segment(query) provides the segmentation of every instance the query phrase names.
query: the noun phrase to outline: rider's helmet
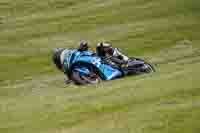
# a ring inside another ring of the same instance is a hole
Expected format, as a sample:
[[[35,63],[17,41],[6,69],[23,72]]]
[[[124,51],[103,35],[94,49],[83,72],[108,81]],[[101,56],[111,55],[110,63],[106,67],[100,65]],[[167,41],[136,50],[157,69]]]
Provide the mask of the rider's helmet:
[[[53,62],[59,70],[63,70],[62,69],[61,56],[62,52],[66,49],[62,48],[56,48],[53,50],[53,54],[52,58]]]
[[[88,42],[85,41],[81,41],[79,47],[78,51],[79,50],[80,51],[87,51],[89,47]]]
[[[111,44],[109,43],[99,42],[101,43],[98,43],[96,47],[96,51],[98,56],[105,56],[107,54],[112,56],[114,51],[113,52],[113,48]]]

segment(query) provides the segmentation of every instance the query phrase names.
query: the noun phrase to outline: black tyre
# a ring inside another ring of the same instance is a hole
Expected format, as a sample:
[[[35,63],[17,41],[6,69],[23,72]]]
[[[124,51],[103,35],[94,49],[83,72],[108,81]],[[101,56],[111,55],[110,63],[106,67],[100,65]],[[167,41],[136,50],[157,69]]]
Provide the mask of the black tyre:
[[[149,63],[145,63],[142,69],[143,69],[144,72],[147,73],[155,72],[155,68],[150,64]]]
[[[155,72],[155,70],[154,66],[149,63],[148,63],[142,59],[132,57],[131,59],[130,57],[130,64],[132,64],[134,65],[130,65],[128,68],[129,72],[129,74],[133,75],[132,74],[140,75],[138,74],[148,73]],[[140,63],[135,63],[135,62],[139,62]]]
[[[75,84],[80,85],[92,84],[96,84],[100,82],[101,80],[100,76],[99,75],[92,72],[91,71],[90,75],[81,76],[80,73],[80,72],[74,70],[73,72],[72,70],[71,78],[74,82]]]

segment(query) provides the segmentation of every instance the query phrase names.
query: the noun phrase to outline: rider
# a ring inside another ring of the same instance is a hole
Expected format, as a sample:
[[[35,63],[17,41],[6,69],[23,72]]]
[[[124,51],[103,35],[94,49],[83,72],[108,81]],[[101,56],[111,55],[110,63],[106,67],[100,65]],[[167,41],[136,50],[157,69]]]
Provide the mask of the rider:
[[[129,59],[128,57],[120,52],[118,48],[113,48],[111,44],[102,42],[100,43],[98,43],[96,47],[96,51],[98,56],[108,59],[111,64],[113,64],[113,63],[119,66],[127,64],[127,63]]]
[[[112,65],[119,66],[126,65],[129,59],[129,58],[120,52],[117,48],[113,48],[111,44],[105,43],[98,43],[96,47],[97,56],[99,56],[106,59],[106,61]],[[68,50],[64,48],[55,48],[53,52],[53,61],[57,68],[62,71],[64,72],[63,66],[64,64],[64,57]],[[79,46],[78,51],[87,51],[89,47],[87,42],[83,41],[82,41]],[[66,82],[67,84],[71,82],[70,78],[69,80],[66,80]]]
[[[99,56],[106,59],[109,63],[118,65],[122,66],[121,65],[127,64],[127,63],[129,59],[126,55],[122,54],[117,48],[113,48],[111,44],[107,43],[100,42],[102,43],[98,43],[96,47],[96,52],[97,56]],[[67,50],[63,48],[56,48],[53,53],[53,61],[55,65],[56,65],[59,70],[63,71],[63,65],[65,52],[67,52]],[[84,41],[81,41],[78,50],[82,52],[83,51],[87,51],[89,48],[88,42]]]

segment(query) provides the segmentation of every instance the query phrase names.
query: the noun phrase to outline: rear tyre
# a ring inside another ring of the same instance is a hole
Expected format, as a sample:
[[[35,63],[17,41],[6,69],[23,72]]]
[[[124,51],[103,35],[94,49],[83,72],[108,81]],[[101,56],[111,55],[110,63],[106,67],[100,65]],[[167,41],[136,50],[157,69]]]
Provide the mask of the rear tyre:
[[[90,75],[83,75],[85,76],[80,75],[80,72],[76,71],[72,71],[71,78],[74,82],[75,84],[80,85],[92,84],[96,84],[100,82],[101,81],[101,77],[100,79],[99,75],[96,74],[92,72],[91,71]]]

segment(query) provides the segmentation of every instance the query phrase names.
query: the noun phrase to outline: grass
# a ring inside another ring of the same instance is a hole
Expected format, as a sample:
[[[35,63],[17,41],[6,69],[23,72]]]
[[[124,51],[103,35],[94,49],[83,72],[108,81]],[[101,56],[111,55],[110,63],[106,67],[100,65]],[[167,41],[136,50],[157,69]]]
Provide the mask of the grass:
[[[0,59],[1,63],[0,68],[0,132],[5,133],[89,133],[103,132],[104,133],[166,133],[170,132],[181,133],[198,133],[200,120],[200,90],[199,78],[200,70],[200,45],[199,34],[200,30],[199,1],[195,0],[170,0],[166,1],[156,0],[111,0],[107,1],[91,0],[84,1],[78,0],[75,1],[69,0],[42,1],[34,0],[29,1],[21,0],[14,2],[10,0],[1,0],[0,5]],[[97,42],[104,40],[111,42],[114,46],[119,47],[131,56],[135,56],[143,58],[151,62],[156,65],[157,72],[152,74],[126,78],[114,81],[102,83],[98,85],[81,87],[72,85],[67,86],[63,83],[64,78],[63,74],[59,72],[51,62],[51,56],[52,48],[59,47],[78,47],[78,41],[83,40],[89,40],[93,48]]]

